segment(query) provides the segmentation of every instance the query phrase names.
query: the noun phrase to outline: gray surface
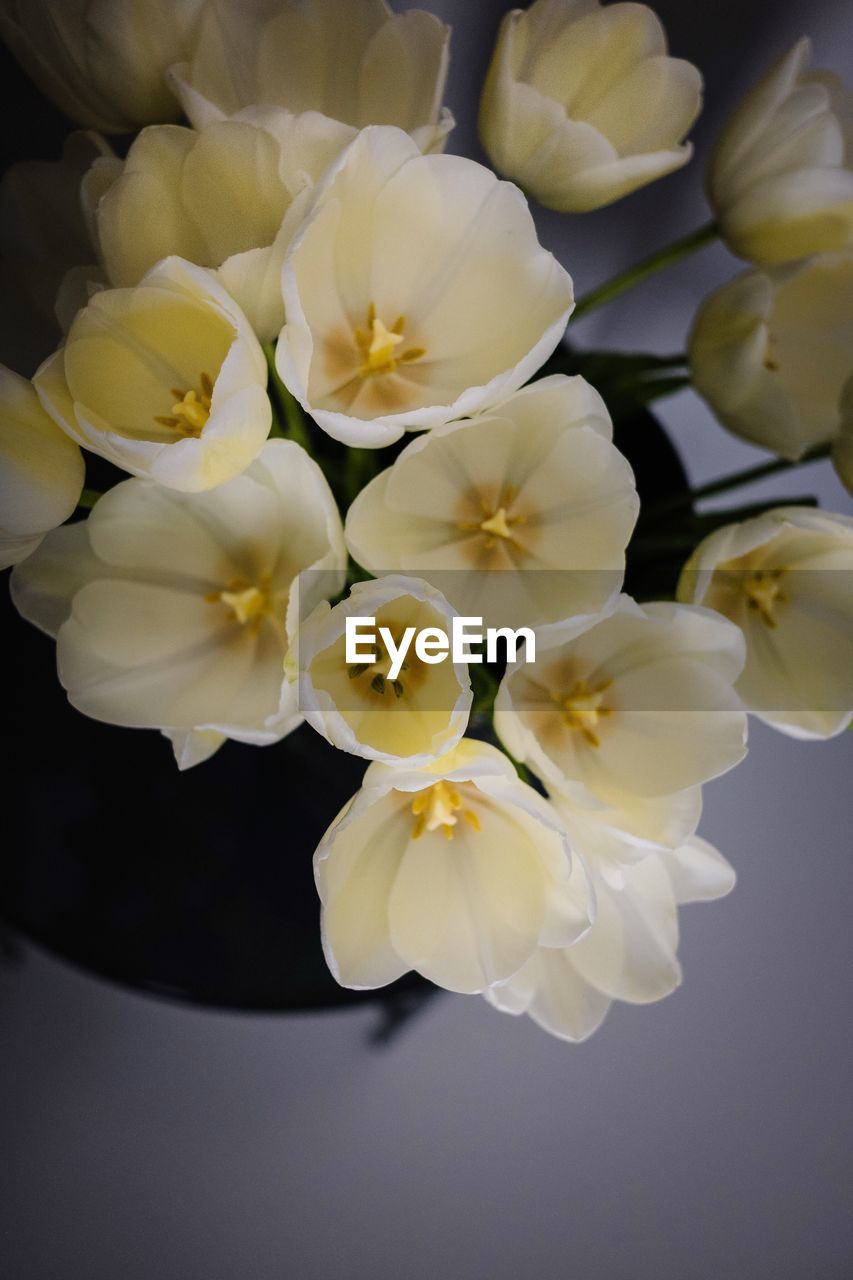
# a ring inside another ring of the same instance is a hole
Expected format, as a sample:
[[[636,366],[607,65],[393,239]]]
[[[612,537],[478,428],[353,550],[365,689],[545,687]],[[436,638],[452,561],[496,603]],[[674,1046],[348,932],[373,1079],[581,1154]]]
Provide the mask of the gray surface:
[[[739,888],[724,902],[683,912],[684,987],[667,1001],[641,1010],[618,1005],[594,1040],[576,1049],[551,1040],[527,1021],[500,1016],[476,998],[443,997],[387,1051],[367,1047],[370,1013],[294,1018],[250,1018],[189,1011],[113,989],[28,950],[23,967],[0,970],[0,1058],[4,1070],[0,1268],[13,1280],[323,1280],[331,1278],[507,1280],[543,1274],[585,1280],[844,1280],[853,1274],[853,1186],[850,1006],[853,876],[849,831],[853,737],[805,747],[756,725],[746,764],[708,789],[702,830],[738,867]],[[708,74],[711,121],[769,57],[809,27],[823,63],[836,66],[853,27],[848,4],[683,4],[660,5],[677,51],[699,60]],[[605,212],[579,219],[543,218],[543,235],[563,256],[582,289],[705,218],[696,167]],[[738,268],[722,251],[711,250],[579,329],[588,343],[674,349],[702,292]],[[667,407],[667,422],[687,449],[692,474],[700,481],[763,456],[727,437],[692,396]],[[458,21],[454,102],[478,76],[478,32],[502,4],[427,4]],[[810,474],[828,506],[850,509],[827,466]]]

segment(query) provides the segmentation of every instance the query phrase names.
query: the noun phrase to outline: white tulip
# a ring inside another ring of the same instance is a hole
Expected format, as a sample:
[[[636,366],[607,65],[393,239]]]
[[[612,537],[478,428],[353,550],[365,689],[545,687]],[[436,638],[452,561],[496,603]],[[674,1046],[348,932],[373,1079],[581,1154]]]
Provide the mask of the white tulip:
[[[734,872],[722,856],[706,842],[696,836],[672,853],[648,856],[626,871],[623,884],[617,889],[592,872],[597,904],[596,918],[588,933],[572,946],[563,949],[539,948],[525,966],[506,983],[489,989],[485,996],[497,1009],[514,1014],[528,1013],[538,1025],[557,1037],[572,1042],[584,1041],[600,1026],[613,1000],[642,1005],[666,997],[680,984],[678,905],[713,900],[728,894],[735,884]]]
[[[808,70],[811,48],[809,39],[802,39],[766,73],[735,111],[718,139],[709,170],[709,196],[725,239],[734,252],[761,265],[793,261],[817,252],[842,250],[853,245],[853,96],[834,74]]]
[[[495,167],[549,208],[572,213],[596,209],[682,167],[692,156],[692,145],[682,142],[701,109],[702,79],[696,68],[686,61],[668,57],[666,35],[653,10],[636,3],[599,4],[596,0],[537,0],[527,10],[513,10],[504,18],[483,94],[480,113],[480,137]]]
[[[80,450],[55,424],[43,410],[29,382],[0,364],[0,569],[15,564],[29,555],[37,548],[45,535],[69,517],[75,509],[84,483],[85,469]]]
[[[853,253],[819,255],[793,266],[746,273],[715,291],[699,309],[688,344],[693,382],[723,423],[736,434],[794,461],[813,446],[832,440],[841,430],[841,392],[853,372]]]
[[[215,268],[223,285],[243,310],[262,340],[276,337],[284,321],[280,276],[286,249],[306,210],[312,182],[321,176],[334,156],[323,138],[313,139],[309,123],[281,109],[214,123],[198,131],[170,125],[149,127],[136,138],[123,164],[109,157],[96,162],[83,185],[93,227],[109,283],[119,287],[134,286],[161,260],[174,254],[204,267]]]
[[[771,725],[797,738],[829,738],[845,729],[853,715],[853,518],[807,507],[781,507],[749,520],[718,529],[699,545],[684,568],[678,590],[679,598],[710,607],[740,626],[746,639],[746,665],[736,687],[746,707]]]
[[[440,986],[462,993],[481,992],[513,975],[540,946],[570,946],[590,925],[592,907],[586,875],[580,859],[571,859],[567,837],[556,811],[531,788],[519,781],[506,757],[491,746],[465,738],[450,754],[421,770],[395,769],[375,763],[368,768],[362,787],[330,827],[315,855],[315,876],[322,904],[323,947],[332,973],[342,985],[359,989],[384,986],[412,968]]]
[[[188,54],[202,0],[0,0],[0,32],[11,50],[42,91],[71,119],[86,127],[112,132],[131,131],[145,124],[176,119],[181,109],[165,78],[168,66]]]
[[[99,499],[88,520],[56,531],[13,575],[13,598],[22,615],[57,638],[58,673],[73,705],[87,715],[116,725],[162,729],[172,741],[181,768],[204,760],[226,737],[263,746],[278,740],[301,723],[292,685],[284,676],[284,656],[297,624],[297,575],[309,569],[307,590],[340,590],[346,561],[339,514],[322,472],[299,445],[279,440],[270,442],[244,474],[205,494],[186,496],[145,480],[124,481]]]
[[[507,748],[555,790],[578,781],[607,805],[623,806],[627,797],[656,798],[691,787],[731,769],[745,755],[746,719],[732,687],[744,663],[744,641],[738,628],[709,610],[664,603],[639,605],[622,595],[610,613],[573,620],[547,637],[548,649],[537,647],[536,664],[510,663],[495,702],[495,728]]]
[[[134,288],[97,292],[74,320],[65,345],[42,365],[33,381],[44,408],[73,440],[135,475],[148,476],[168,487],[196,493],[239,475],[259,452],[271,428],[272,410],[266,393],[267,369],[264,354],[244,314],[210,272],[174,257],[159,264]]]
[[[372,124],[396,125],[410,133],[424,151],[441,148],[454,120],[441,106],[447,72],[450,30],[433,15],[416,9],[396,15],[383,0],[243,0],[238,6],[225,0],[206,0],[191,60],[174,66],[169,76],[190,120],[196,127],[230,116],[251,105],[282,106],[295,113],[318,113],[338,126],[338,136],[348,141],[356,130]]]
[[[600,609],[621,588],[627,544],[640,507],[630,466],[610,441],[612,427],[604,402],[585,380],[558,375],[533,383],[486,415],[441,427],[416,439],[357,496],[346,517],[346,537],[352,557],[374,574],[397,571],[419,575],[433,581],[461,613],[481,615],[490,626],[535,626]]]
[[[395,128],[364,129],[321,185],[312,213],[292,244],[283,271],[286,323],[277,346],[277,367],[284,383],[326,432],[349,445],[375,447],[391,443],[409,429],[438,426],[496,405],[527,381],[558,344],[573,305],[571,279],[538,243],[531,214],[521,194],[482,166],[458,156],[422,155],[409,137]]]
[[[466,664],[454,662],[450,656],[439,662],[423,662],[411,645],[399,672],[393,671],[393,654],[379,635],[379,628],[386,627],[398,648],[409,627],[418,632],[435,627],[448,636],[455,613],[440,592],[415,578],[391,577],[355,584],[347,598],[332,608],[322,601],[300,626],[293,658],[298,673],[299,707],[305,719],[334,746],[354,754],[392,764],[424,765],[456,746],[465,731],[472,702],[471,684]],[[348,662],[346,650],[346,621],[357,617],[375,619],[376,644],[363,646],[362,652],[375,654],[375,661]]]

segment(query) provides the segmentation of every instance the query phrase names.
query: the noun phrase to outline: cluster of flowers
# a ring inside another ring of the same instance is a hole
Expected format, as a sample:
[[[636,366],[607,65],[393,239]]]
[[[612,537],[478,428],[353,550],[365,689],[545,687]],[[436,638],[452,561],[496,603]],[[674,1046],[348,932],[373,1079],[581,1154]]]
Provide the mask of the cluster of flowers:
[[[574,305],[571,277],[539,244],[525,196],[487,167],[441,152],[454,121],[442,106],[450,31],[427,12],[392,14],[383,0],[3,1],[0,28],[24,66],[66,112],[93,132],[72,136],[62,163],[13,169],[0,192],[0,222],[24,288],[47,287],[64,337],[30,381],[5,368],[0,375],[0,545],[19,612],[57,639],[59,677],[75,707],[103,722],[162,730],[183,769],[207,759],[226,739],[267,746],[306,720],[336,747],[371,760],[361,789],[330,826],[315,857],[326,958],[341,984],[370,989],[412,970],[578,1041],[598,1027],[612,1000],[655,1001],[679,983],[677,904],[720,897],[734,882],[729,864],[697,835],[702,786],[744,757],[748,710],[803,738],[840,733],[853,715],[853,603],[845,571],[853,570],[853,520],[804,507],[778,509],[711,534],[685,566],[677,602],[637,603],[619,592],[640,502],[603,399],[583,378],[555,375],[530,381],[559,343]],[[710,194],[723,238],[757,267],[706,301],[690,339],[694,381],[729,427],[790,457],[829,443],[849,484],[853,449],[853,194],[849,99],[829,76],[805,73],[805,43],[770,71],[726,127],[711,165]],[[539,0],[504,21],[482,100],[481,137],[496,168],[546,205],[565,211],[593,210],[686,163],[702,90],[697,69],[669,56],[660,22],[641,4]],[[474,698],[467,665],[411,661],[391,680],[387,655],[347,664],[345,619],[369,615],[391,632],[449,626],[458,613],[537,630],[537,661],[510,663],[493,704],[497,747],[466,736]],[[357,478],[343,522],[316,441],[330,437],[348,447]],[[131,474],[101,496],[85,491],[82,448]],[[47,240],[36,206],[46,198],[69,212],[62,246]],[[380,473],[364,470],[364,451],[398,442],[406,431],[420,432]],[[101,136],[144,126],[121,158]],[[365,574],[344,597],[351,558]],[[89,518],[63,524],[82,505]]]

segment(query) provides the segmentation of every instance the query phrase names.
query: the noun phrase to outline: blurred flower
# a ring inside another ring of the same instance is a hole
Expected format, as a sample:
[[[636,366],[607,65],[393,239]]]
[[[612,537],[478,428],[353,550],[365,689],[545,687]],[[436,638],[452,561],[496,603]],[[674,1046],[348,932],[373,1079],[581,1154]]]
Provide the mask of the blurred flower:
[[[520,193],[480,165],[458,156],[422,155],[409,137],[397,129],[375,127],[363,131],[322,185],[312,214],[292,245],[284,267],[283,286],[287,322],[277,345],[277,367],[284,383],[326,432],[348,444],[371,447],[392,443],[407,429],[433,427],[489,408],[513,393],[535,372],[557,345],[573,305],[571,279],[539,244],[530,212]]]
[[[817,252],[841,250],[853,244],[853,96],[833,73],[807,71],[812,45],[805,37],[769,69],[732,115],[719,137],[709,168],[709,196],[724,237],[734,252],[761,265],[792,261]]]
[[[111,132],[130,131],[144,124],[176,119],[181,110],[165,78],[166,68],[189,52],[190,37],[203,0],[0,0],[0,33],[20,63],[42,91],[72,120],[86,127]]]
[[[596,917],[589,932],[569,948],[539,948],[525,965],[504,984],[490,988],[485,996],[497,1009],[514,1014],[528,1013],[539,1026],[562,1039],[574,1042],[585,1040],[599,1027],[614,999],[640,1005],[666,997],[680,984],[678,906],[686,903],[713,900],[728,894],[735,884],[734,872],[722,856],[704,840],[694,837],[672,853],[648,856],[626,871],[623,884],[617,888],[605,882],[590,864],[597,903]]]
[[[167,487],[193,492],[209,488],[238,475],[259,452],[268,434],[273,416],[266,392],[267,368],[263,352],[243,313],[210,272],[174,257],[157,265],[136,288],[97,292],[72,323],[66,344],[39,369],[33,381],[45,409],[75,441],[133,474],[151,477]]]
[[[58,674],[72,704],[88,716],[114,724],[163,730],[172,740],[182,768],[206,758],[226,737],[263,746],[280,739],[300,722],[291,684],[284,678],[283,659],[297,619],[296,575],[307,569],[327,571],[308,575],[309,591],[322,582],[333,593],[343,584],[345,559],[339,515],[327,483],[316,464],[297,444],[272,440],[244,474],[203,495],[184,496],[146,480],[126,480],[100,498],[86,523],[71,524],[48,536],[39,550],[13,573],[15,606],[31,622],[57,637]]]
[[[414,573],[432,580],[461,612],[483,616],[488,625],[533,626],[600,609],[621,587],[628,541],[640,507],[630,466],[610,441],[612,426],[603,400],[585,380],[556,375],[529,385],[485,416],[439,428],[416,439],[357,496],[346,517],[346,537],[352,557],[374,574],[390,571]]]
[[[569,213],[598,209],[683,166],[691,158],[692,146],[682,142],[701,108],[702,78],[693,64],[667,56],[667,36],[653,11],[641,4],[615,3],[602,7],[594,0],[538,0],[526,10],[512,10],[504,19],[483,94],[480,115],[480,137],[497,171],[513,179],[545,206]]]
[[[556,811],[530,787],[520,782],[506,757],[491,746],[465,738],[450,754],[421,770],[395,769],[376,763],[368,768],[362,787],[330,827],[315,855],[315,875],[321,900],[323,945],[331,971],[340,984],[357,989],[384,986],[412,968],[440,986],[466,993],[481,992],[513,975],[540,946],[569,946],[590,926],[591,906],[586,875],[578,859],[571,861],[567,838]]]
[[[853,718],[853,518],[807,507],[781,507],[757,517],[716,530],[699,545],[684,568],[678,588],[679,598],[708,606],[738,624],[746,637],[746,664],[736,687],[746,707],[774,727],[798,738],[828,738],[842,731]]]
[[[79,448],[55,424],[43,410],[29,382],[0,364],[0,569],[16,563],[32,553],[38,546],[45,534],[66,520],[75,510],[84,482],[85,468]]]
[[[196,127],[235,114],[248,105],[282,106],[295,113],[318,113],[347,129],[337,135],[348,142],[356,130],[372,124],[396,125],[410,133],[424,152],[441,147],[454,121],[441,107],[447,72],[450,29],[430,13],[414,10],[395,15],[384,0],[243,0],[237,5],[224,0],[206,0],[191,60],[172,67],[170,78],[190,120]]]
[[[298,671],[299,707],[305,719],[335,747],[367,758],[416,766],[425,764],[456,746],[465,730],[472,701],[467,665],[454,663],[450,657],[430,665],[421,661],[411,644],[400,672],[392,675],[392,655],[377,633],[380,626],[388,629],[397,647],[408,629],[437,628],[449,636],[454,612],[439,591],[414,578],[389,577],[355,584],[348,597],[333,608],[323,601],[300,626],[294,656]],[[376,661],[347,662],[345,622],[350,616],[375,619],[376,645],[362,645],[362,651],[376,654]]]
[[[511,753],[541,776],[551,790],[579,781],[599,800],[619,807],[630,797],[654,798],[683,790],[726,772],[745,756],[746,720],[732,687],[744,664],[744,641],[738,629],[709,610],[664,603],[639,605],[623,595],[608,614],[576,619],[547,637],[548,649],[537,647],[536,664],[510,664],[495,703],[495,729]]]
[[[323,139],[313,140],[309,127],[284,110],[214,123],[200,131],[169,125],[146,128],[133,143],[124,163],[106,158],[96,162],[83,185],[95,234],[110,284],[120,287],[134,285],[162,259],[175,254],[201,266],[218,269],[219,278],[263,340],[276,337],[284,321],[281,274],[285,251],[305,212],[312,182],[321,176],[332,158]]]
[[[695,386],[729,430],[794,461],[813,446],[832,440],[840,431],[840,393],[853,372],[853,253],[816,256],[796,265],[766,272],[750,271],[718,289],[706,299],[695,320],[689,343],[691,370]]]

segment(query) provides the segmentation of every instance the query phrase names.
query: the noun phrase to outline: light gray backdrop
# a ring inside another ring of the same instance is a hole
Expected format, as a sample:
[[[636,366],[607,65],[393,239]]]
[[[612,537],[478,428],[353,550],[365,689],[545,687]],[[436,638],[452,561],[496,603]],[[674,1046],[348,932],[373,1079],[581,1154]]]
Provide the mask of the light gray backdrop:
[[[576,1048],[553,1041],[527,1021],[500,1016],[476,998],[442,997],[386,1051],[368,1047],[371,1013],[292,1018],[227,1016],[186,1010],[109,987],[28,949],[23,968],[0,970],[4,1205],[0,1250],[9,1280],[362,1280],[508,1280],[543,1275],[599,1280],[844,1280],[853,1274],[853,1183],[850,1014],[853,883],[850,792],[853,738],[804,747],[756,726],[747,763],[708,790],[703,832],[734,861],[740,884],[729,900],[683,911],[684,985],[673,998],[650,1008],[618,1007],[590,1043]],[[700,168],[714,126],[759,68],[808,29],[822,64],[850,74],[853,10],[837,0],[666,2],[659,5],[675,50],[700,64],[708,77],[707,111],[696,133],[700,157],[687,171],[601,213],[581,218],[540,217],[542,236],[573,272],[579,292],[705,219]],[[739,269],[723,250],[712,249],[576,329],[583,343],[677,350],[700,294]],[[453,148],[473,150],[472,106],[502,3],[439,0],[427,6],[457,24],[450,100],[460,120]],[[696,399],[687,393],[667,405],[665,416],[699,482],[762,456],[726,436]],[[813,489],[831,509],[851,509],[827,465],[791,482],[765,484],[754,496]]]

